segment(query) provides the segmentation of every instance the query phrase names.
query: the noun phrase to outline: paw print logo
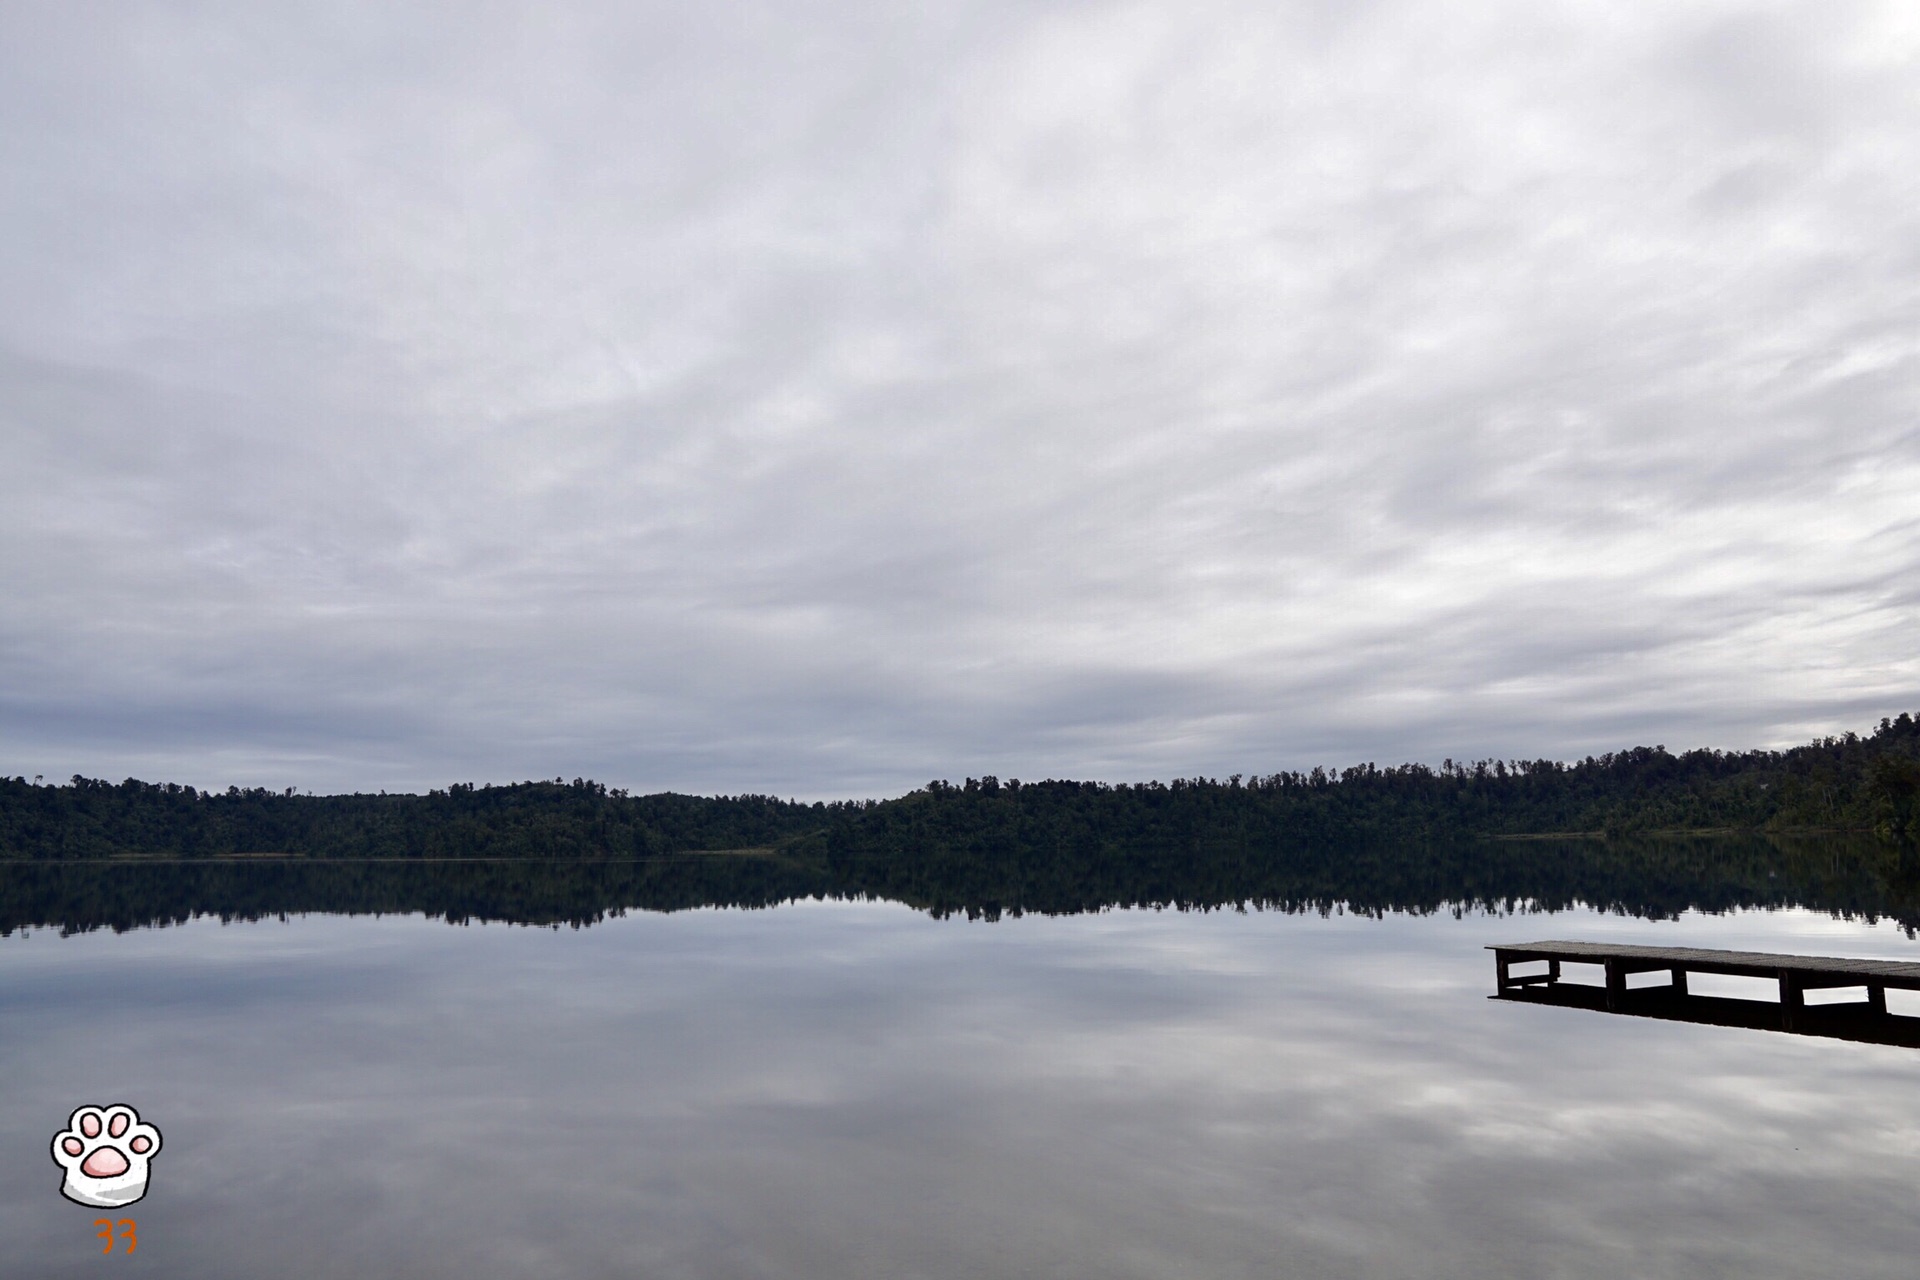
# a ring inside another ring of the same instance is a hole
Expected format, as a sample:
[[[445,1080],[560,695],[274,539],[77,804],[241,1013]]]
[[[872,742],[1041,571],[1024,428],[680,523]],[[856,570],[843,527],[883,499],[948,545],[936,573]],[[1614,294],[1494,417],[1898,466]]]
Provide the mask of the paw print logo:
[[[135,1203],[147,1193],[150,1162],[160,1149],[162,1136],[153,1125],[141,1121],[135,1108],[119,1104],[107,1107],[83,1106],[73,1112],[67,1128],[53,1138],[52,1159],[66,1171],[61,1193],[74,1202],[93,1207],[116,1207]]]

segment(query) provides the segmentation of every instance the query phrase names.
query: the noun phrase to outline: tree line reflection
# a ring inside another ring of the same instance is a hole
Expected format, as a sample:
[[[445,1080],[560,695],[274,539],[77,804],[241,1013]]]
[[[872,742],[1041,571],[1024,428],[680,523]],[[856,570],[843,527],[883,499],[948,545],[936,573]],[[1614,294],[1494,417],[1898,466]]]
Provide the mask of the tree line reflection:
[[[932,914],[990,920],[1027,913],[1066,914],[1121,908],[1353,913],[1558,910],[1583,905],[1652,919],[1686,911],[1793,906],[1920,926],[1920,859],[1911,845],[1847,836],[1750,836],[1364,842],[1138,841],[1092,848],[1011,840],[862,849],[814,839],[758,850],[632,857],[475,860],[211,859],[0,862],[0,935],[39,927],[68,932],[165,926],[200,916],[246,921],[298,914],[420,914],[454,923],[481,921],[579,928],[633,911],[666,912],[708,907],[756,909],[804,899],[886,899]]]

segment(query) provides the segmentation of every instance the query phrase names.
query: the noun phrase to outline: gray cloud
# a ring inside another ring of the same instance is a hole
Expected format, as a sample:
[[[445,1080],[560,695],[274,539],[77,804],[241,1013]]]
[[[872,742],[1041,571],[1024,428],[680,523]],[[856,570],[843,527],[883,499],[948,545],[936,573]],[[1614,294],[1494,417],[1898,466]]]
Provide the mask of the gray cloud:
[[[339,788],[586,773],[635,787],[875,794],[962,772],[1130,777],[1479,754],[1572,756],[1638,741],[1736,746],[1789,742],[1920,704],[1919,582],[1920,104],[1911,90],[1920,26],[1900,4],[1789,10],[1255,5],[640,7],[11,6],[0,25],[0,589],[0,769]]]

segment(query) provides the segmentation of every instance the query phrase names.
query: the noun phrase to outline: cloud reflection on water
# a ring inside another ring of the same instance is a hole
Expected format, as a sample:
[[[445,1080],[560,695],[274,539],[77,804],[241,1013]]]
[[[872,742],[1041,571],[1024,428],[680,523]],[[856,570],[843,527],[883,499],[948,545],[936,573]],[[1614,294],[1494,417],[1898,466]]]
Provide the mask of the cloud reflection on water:
[[[5,1108],[0,1224],[13,1258],[50,1277],[93,1266],[91,1228],[58,1199],[42,1132],[86,1098],[125,1097],[165,1124],[169,1144],[139,1218],[147,1268],[170,1275],[1458,1276],[1907,1275],[1920,1232],[1912,1224],[1920,1162],[1912,1051],[1492,1002],[1487,944],[1539,933],[1540,920],[1122,912],[982,924],[933,920],[892,905],[837,903],[625,918],[580,933],[329,917],[0,943]],[[1553,919],[1555,934],[1911,957],[1913,946],[1893,930],[1780,911],[1655,923],[1577,913]]]

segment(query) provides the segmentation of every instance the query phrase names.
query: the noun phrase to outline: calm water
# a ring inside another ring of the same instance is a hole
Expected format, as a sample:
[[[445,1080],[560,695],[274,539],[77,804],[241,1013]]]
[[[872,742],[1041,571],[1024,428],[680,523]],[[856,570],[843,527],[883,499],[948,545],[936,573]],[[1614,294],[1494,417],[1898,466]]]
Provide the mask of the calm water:
[[[1920,1248],[1920,1051],[1494,1002],[1488,942],[1562,936],[1920,959],[1903,932],[1802,910],[1754,910],[1653,922],[1578,910],[1547,916],[1340,916],[1136,910],[967,922],[882,903],[806,902],[769,909],[634,913],[580,930],[329,915],[62,936],[43,929],[0,939],[0,1240],[9,1274],[223,1276],[1094,1277],[1911,1277]],[[61,1200],[48,1144],[75,1105],[132,1102],[165,1133],[131,1257],[102,1258],[91,1211]]]

